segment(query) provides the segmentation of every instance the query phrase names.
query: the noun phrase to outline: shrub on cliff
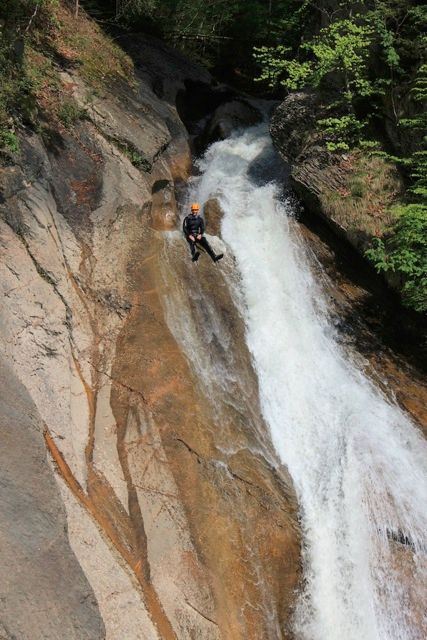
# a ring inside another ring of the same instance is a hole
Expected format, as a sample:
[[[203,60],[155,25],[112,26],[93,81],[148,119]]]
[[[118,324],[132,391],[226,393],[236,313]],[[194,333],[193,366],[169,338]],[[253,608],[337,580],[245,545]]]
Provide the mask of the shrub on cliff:
[[[114,80],[123,79],[132,82],[132,63],[128,57],[93,21],[89,20],[83,10],[76,14],[76,1],[46,0],[4,0],[0,7],[0,149],[15,153],[18,149],[18,131],[21,126],[30,126],[37,130],[46,125],[50,128],[71,127],[85,115],[83,110],[78,108],[60,78],[60,71],[65,67],[79,67],[79,73],[94,92],[101,91],[106,84]]]
[[[366,252],[367,257],[373,261],[378,271],[398,273],[402,278],[403,285],[402,289],[404,302],[418,311],[427,312],[427,151],[423,147],[427,141],[427,114],[425,110],[421,110],[417,115],[403,120],[401,124],[419,135],[421,139],[420,148],[407,158],[405,163],[410,169],[410,174],[413,182],[408,191],[407,197],[415,201],[409,204],[403,205],[396,209],[398,219],[396,223],[384,239],[375,239],[372,248]],[[427,100],[427,63],[420,67],[412,90],[414,101],[424,105]]]
[[[24,60],[25,42],[32,29],[43,21],[47,30],[50,24],[48,8],[54,0],[3,0],[0,9],[0,147],[6,147],[13,151],[17,149],[17,141],[14,129],[14,117],[18,114],[25,120],[31,120],[35,107],[32,83],[25,72],[24,67]]]
[[[427,311],[427,206],[420,204],[412,204],[395,209],[397,220],[390,232],[384,239],[378,238],[374,240],[373,247],[366,252],[368,257],[373,261],[379,271],[398,274],[402,279],[402,296],[405,304],[421,312]]]

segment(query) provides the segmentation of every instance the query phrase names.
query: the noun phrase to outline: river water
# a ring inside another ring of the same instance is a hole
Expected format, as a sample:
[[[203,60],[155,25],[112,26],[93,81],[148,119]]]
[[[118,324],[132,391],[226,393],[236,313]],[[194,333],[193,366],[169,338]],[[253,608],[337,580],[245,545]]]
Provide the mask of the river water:
[[[310,256],[293,218],[292,204],[282,197],[282,186],[272,178],[276,164],[267,128],[264,123],[211,146],[199,163],[200,174],[192,183],[188,199],[203,203],[216,196],[224,212],[222,235],[227,253],[234,255],[237,279],[231,289],[245,322],[247,343],[258,379],[261,407],[275,449],[292,476],[298,498],[303,536],[304,583],[293,621],[296,639],[310,640],[425,640],[427,625],[427,444],[408,416],[378,389],[357,364],[357,357],[345,351],[339,343],[318,276],[313,275]]]

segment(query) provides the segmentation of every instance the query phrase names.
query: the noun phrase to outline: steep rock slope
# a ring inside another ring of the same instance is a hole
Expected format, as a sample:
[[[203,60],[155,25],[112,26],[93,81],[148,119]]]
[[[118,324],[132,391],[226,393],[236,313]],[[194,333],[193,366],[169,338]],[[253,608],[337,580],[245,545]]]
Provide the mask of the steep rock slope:
[[[232,307],[225,278],[205,267],[198,284],[209,293],[218,321],[211,344],[199,344],[229,367],[231,360],[246,388],[238,404],[226,396],[211,397],[212,390],[199,380],[171,333],[167,307],[170,287],[184,291],[181,300],[200,323],[210,321],[185,294],[189,267],[186,247],[168,251],[168,231],[176,226],[175,180],[187,178],[192,163],[187,135],[173,100],[190,76],[206,84],[206,75],[190,65],[177,64],[170,84],[172,53],[152,44],[158,65],[141,66],[133,87],[123,81],[95,96],[75,67],[62,70],[62,82],[86,116],[70,129],[60,127],[45,137],[22,131],[18,156],[3,157],[0,172],[1,285],[2,433],[0,560],[0,635],[8,640],[68,639],[233,638],[290,638],[288,623],[299,578],[299,535],[293,490],[287,472],[277,464],[264,430],[257,399],[257,384],[243,340],[244,329],[237,309]],[[217,342],[225,334],[231,345],[228,353]],[[170,269],[164,271],[166,252]],[[232,272],[232,262],[223,271]]]
[[[403,183],[395,166],[379,157],[371,157],[358,151],[346,153],[328,153],[323,139],[324,135],[316,121],[329,116],[319,96],[315,92],[301,91],[289,94],[274,112],[270,128],[273,141],[277,149],[290,165],[290,177],[292,185],[306,206],[324,219],[337,234],[345,238],[361,253],[369,246],[373,236],[381,237],[392,221],[389,209],[403,191]]]

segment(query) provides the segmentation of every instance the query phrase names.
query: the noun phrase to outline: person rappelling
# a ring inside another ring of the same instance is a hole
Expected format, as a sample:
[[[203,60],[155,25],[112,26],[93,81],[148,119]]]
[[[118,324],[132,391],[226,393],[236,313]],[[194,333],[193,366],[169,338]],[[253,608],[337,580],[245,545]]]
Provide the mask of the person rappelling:
[[[199,215],[200,207],[199,203],[191,203],[191,214],[186,216],[183,222],[183,232],[188,243],[189,243],[193,263],[197,261],[201,253],[197,249],[197,245],[200,245],[209,255],[214,262],[217,262],[223,258],[223,254],[215,254],[215,253],[204,235],[205,229],[205,224],[203,218]]]

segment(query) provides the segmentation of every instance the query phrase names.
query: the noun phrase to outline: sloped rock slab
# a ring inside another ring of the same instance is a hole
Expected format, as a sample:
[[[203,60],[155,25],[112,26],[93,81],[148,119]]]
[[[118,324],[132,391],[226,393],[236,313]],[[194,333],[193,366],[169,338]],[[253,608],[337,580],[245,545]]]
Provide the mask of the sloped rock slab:
[[[0,434],[1,438],[0,457],[0,501],[1,507],[0,532],[0,637],[10,640],[101,640],[104,636],[104,628],[93,591],[69,545],[65,512],[53,471],[48,462],[43,437],[43,424],[27,391],[2,358],[0,369]]]

